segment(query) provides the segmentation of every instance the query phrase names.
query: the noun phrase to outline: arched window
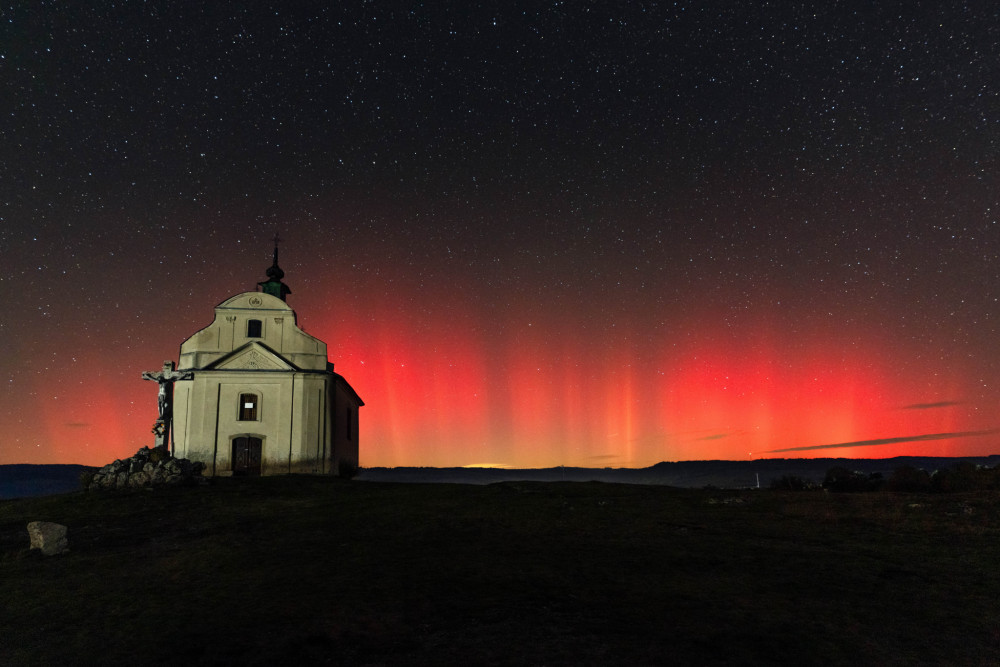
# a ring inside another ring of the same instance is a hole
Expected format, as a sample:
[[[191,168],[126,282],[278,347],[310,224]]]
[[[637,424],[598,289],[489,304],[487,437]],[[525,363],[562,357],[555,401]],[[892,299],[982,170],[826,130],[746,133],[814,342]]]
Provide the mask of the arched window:
[[[238,412],[240,421],[258,421],[258,412],[259,400],[257,395],[252,393],[241,393],[239,396],[239,410]]]
[[[257,319],[250,319],[247,323],[247,338],[260,338],[262,335],[262,321]]]

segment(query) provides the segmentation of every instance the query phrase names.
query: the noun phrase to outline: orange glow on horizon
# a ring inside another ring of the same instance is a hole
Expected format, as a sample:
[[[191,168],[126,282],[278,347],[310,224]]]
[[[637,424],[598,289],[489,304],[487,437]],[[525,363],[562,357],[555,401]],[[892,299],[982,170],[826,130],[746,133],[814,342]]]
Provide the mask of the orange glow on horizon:
[[[664,460],[739,459],[748,457],[886,457],[910,454],[955,455],[965,451],[991,453],[996,438],[948,439],[772,453],[776,450],[993,428],[973,404],[958,400],[961,384],[938,369],[927,369],[935,383],[915,381],[921,374],[900,372],[874,340],[871,349],[813,338],[808,343],[698,344],[682,349],[672,346],[653,363],[649,350],[637,350],[630,344],[614,354],[603,354],[598,346],[539,327],[523,325],[498,345],[474,336],[464,340],[442,324],[442,330],[384,338],[378,355],[394,351],[391,363],[355,365],[348,376],[365,398],[366,465],[468,466],[484,460],[511,467],[584,466],[642,467]],[[359,353],[331,345],[331,356],[356,357]],[[904,409],[910,404],[948,404],[926,409]],[[328,341],[342,340],[331,330]],[[407,367],[400,359],[416,359]]]
[[[420,318],[408,313],[405,294],[394,300],[384,299],[364,317],[349,303],[329,315],[305,322],[306,330],[329,343],[329,358],[365,400],[361,418],[362,466],[488,466],[522,468],[558,466],[605,467],[645,467],[661,461],[782,457],[888,457],[900,455],[984,455],[1000,451],[998,434],[977,434],[1000,426],[990,419],[992,398],[977,397],[963,374],[944,365],[906,365],[909,352],[875,336],[777,335],[772,331],[738,340],[690,337],[680,342],[633,338],[633,331],[622,332],[620,340],[568,331],[557,319],[492,321],[503,314],[485,315],[444,302],[441,319]],[[71,382],[39,374],[30,392],[20,398],[23,413],[39,417],[1,425],[12,448],[3,447],[2,462],[105,464],[152,443],[149,429],[155,417],[155,387],[139,379],[139,371],[157,368],[163,359],[133,352],[121,366],[98,355],[80,361]],[[908,442],[863,443],[902,437],[915,438]],[[854,447],[816,448],[846,443],[861,443]],[[936,434],[967,434],[963,437],[922,437]]]

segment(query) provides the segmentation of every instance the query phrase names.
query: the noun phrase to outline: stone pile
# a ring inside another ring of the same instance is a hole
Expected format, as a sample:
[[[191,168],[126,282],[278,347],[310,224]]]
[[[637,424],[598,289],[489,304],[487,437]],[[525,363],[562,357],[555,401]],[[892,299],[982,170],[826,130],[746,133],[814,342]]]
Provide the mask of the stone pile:
[[[206,466],[202,463],[173,457],[164,446],[152,448],[144,447],[129,459],[117,460],[96,471],[84,485],[87,490],[110,489],[125,489],[196,483],[203,479],[200,475]]]

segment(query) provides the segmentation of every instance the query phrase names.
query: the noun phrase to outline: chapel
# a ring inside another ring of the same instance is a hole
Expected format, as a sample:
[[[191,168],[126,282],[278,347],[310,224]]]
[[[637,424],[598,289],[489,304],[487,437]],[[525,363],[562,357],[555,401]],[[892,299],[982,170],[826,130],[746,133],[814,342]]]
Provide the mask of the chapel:
[[[295,312],[285,303],[290,290],[282,281],[285,273],[279,268],[277,243],[271,267],[266,270],[267,280],[258,283],[258,290],[237,294],[215,307],[214,321],[181,343],[177,379],[174,385],[172,408],[174,456],[205,463],[205,475],[214,476],[310,473],[352,476],[359,464],[359,408],[365,404],[344,377],[334,371],[334,364],[327,360],[327,344],[298,328]]]

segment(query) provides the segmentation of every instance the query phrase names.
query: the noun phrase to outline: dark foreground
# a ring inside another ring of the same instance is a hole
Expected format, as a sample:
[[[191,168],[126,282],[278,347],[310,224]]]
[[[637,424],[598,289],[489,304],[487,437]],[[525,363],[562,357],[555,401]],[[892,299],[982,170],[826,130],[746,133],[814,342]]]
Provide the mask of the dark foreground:
[[[0,502],[0,664],[533,664],[995,664],[1000,647],[1000,496],[995,493],[929,495],[733,492],[592,483],[510,483],[480,486],[357,483],[310,476],[218,481],[209,486],[116,494],[76,494]],[[29,550],[25,525],[35,519],[68,524],[71,553],[47,558]]]

